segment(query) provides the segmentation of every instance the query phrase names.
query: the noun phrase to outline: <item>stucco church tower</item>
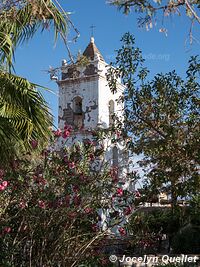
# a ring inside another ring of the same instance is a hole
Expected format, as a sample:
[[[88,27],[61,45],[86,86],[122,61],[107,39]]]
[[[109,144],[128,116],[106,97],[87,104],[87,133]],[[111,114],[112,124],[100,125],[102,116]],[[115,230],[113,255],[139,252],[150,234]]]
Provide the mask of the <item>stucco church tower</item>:
[[[123,92],[124,91],[124,87],[119,80],[117,93],[113,94],[110,90],[106,78],[106,68],[107,64],[102,55],[95,44],[94,38],[92,37],[88,45],[83,53],[83,55],[87,62],[87,64],[67,64],[65,60],[62,61],[61,74],[61,78],[57,81],[59,88],[59,113],[58,124],[60,129],[63,129],[67,125],[71,125],[74,130],[70,138],[67,139],[67,145],[80,141],[91,138],[91,130],[97,130],[100,128],[107,128],[113,126],[113,114],[115,114],[119,117],[122,117],[123,111],[123,106],[116,101]],[[121,173],[127,171],[121,167],[123,166],[125,161],[127,164],[127,154],[124,150],[122,144],[112,144],[107,140],[106,148],[107,150],[106,157],[110,164],[121,168]]]

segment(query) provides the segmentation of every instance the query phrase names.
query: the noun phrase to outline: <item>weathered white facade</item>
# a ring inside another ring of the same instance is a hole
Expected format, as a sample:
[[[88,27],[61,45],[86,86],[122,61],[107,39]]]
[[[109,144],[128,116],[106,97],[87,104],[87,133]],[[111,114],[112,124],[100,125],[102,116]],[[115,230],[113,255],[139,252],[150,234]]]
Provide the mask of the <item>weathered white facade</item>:
[[[106,67],[107,65],[98,49],[97,48],[94,42],[94,38],[91,38],[90,42],[83,54],[88,60],[88,64],[84,65],[78,65],[74,64],[67,65],[65,60],[62,63],[62,69],[61,67],[62,75],[61,80],[57,81],[59,88],[59,114],[58,123],[60,130],[64,129],[65,125],[71,125],[74,130],[71,136],[67,140],[60,140],[60,146],[64,145],[69,145],[87,138],[92,140],[91,130],[97,130],[100,128],[107,128],[111,126],[113,122],[113,117],[111,116],[115,113],[119,117],[123,118],[123,106],[116,101],[125,89],[119,80],[117,93],[113,94],[110,90],[106,78]],[[121,175],[127,173],[127,154],[123,148],[123,144],[112,144],[110,140],[106,140],[104,145],[106,150],[106,159],[111,164],[119,167]]]

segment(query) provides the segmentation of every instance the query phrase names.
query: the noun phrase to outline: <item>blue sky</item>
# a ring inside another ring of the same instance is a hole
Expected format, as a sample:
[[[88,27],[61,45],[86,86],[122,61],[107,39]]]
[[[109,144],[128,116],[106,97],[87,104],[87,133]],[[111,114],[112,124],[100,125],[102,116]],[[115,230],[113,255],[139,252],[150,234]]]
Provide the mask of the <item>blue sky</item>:
[[[151,72],[151,77],[157,73],[162,72],[164,73],[175,69],[179,75],[184,75],[187,66],[187,62],[191,55],[195,55],[199,54],[200,44],[193,41],[193,45],[189,45],[188,36],[190,25],[188,18],[185,15],[181,16],[174,16],[170,18],[165,18],[163,26],[162,23],[162,17],[158,17],[157,26],[148,31],[138,28],[135,13],[126,16],[113,7],[106,4],[106,0],[61,0],[60,3],[66,11],[72,12],[71,19],[80,33],[80,37],[76,44],[70,43],[70,47],[72,54],[76,54],[80,49],[82,53],[89,42],[91,34],[90,25],[96,25],[94,36],[96,45],[102,53],[105,59],[108,63],[114,60],[114,51],[120,47],[120,40],[123,34],[128,31],[135,35],[136,45],[141,49],[146,60],[146,65]],[[52,31],[46,31],[42,33],[38,32],[33,39],[26,44],[21,45],[16,51],[15,60],[15,69],[17,74],[27,78],[33,82],[48,87],[53,90],[55,94],[44,92],[45,98],[49,104],[55,118],[55,124],[57,124],[57,97],[58,89],[56,83],[52,81],[44,70],[48,70],[49,66],[57,67],[61,65],[61,60],[68,57],[66,48],[60,39],[54,47],[54,39]],[[192,34],[198,39],[199,37],[199,25],[197,23]],[[167,38],[164,33],[160,33],[159,29],[163,27],[167,28],[168,32]],[[69,41],[74,34],[71,29],[69,32]]]

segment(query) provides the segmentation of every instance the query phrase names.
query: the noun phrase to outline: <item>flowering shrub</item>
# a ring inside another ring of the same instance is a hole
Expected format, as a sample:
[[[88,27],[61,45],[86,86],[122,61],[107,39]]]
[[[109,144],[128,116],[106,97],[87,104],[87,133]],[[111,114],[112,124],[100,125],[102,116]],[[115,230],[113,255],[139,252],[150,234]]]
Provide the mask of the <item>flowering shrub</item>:
[[[118,232],[121,236],[126,236],[126,231],[120,224],[131,211],[130,200],[127,204],[126,199],[127,192],[117,185],[117,176],[116,169],[104,166],[97,169],[93,167],[93,162],[103,153],[103,149],[95,139],[81,143],[77,143],[69,148],[64,148],[58,152],[53,149],[46,149],[40,154],[25,155],[22,159],[14,161],[10,168],[5,170],[0,170],[0,256],[1,266],[76,266],[80,263],[95,260],[95,266],[109,265],[106,259],[102,255],[103,240],[109,237],[110,231],[114,226],[119,225]],[[67,138],[70,134],[71,128],[65,127],[64,131],[58,130],[54,132],[55,138]],[[103,219],[101,215],[105,211],[109,211],[109,216]],[[37,148],[37,143],[35,140],[32,147]]]

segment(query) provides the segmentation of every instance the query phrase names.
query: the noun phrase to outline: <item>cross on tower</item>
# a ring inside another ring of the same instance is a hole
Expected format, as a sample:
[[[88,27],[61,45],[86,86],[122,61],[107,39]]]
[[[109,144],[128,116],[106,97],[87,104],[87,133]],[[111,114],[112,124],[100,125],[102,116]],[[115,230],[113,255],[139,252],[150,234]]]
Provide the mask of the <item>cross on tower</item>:
[[[90,26],[91,30],[91,37],[94,37],[94,29],[97,27],[93,25]]]

